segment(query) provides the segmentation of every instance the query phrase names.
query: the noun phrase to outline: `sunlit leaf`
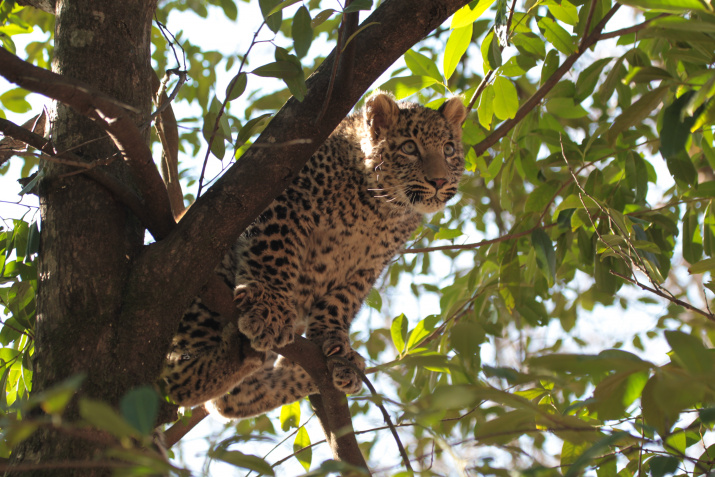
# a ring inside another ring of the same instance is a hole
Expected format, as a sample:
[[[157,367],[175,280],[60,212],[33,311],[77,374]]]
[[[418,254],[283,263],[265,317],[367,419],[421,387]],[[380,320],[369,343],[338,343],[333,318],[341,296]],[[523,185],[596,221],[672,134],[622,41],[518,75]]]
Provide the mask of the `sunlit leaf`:
[[[452,30],[446,45],[443,64],[444,76],[447,80],[452,76],[457,66],[466,52],[472,38],[472,24],[471,23],[462,27]]]
[[[311,440],[305,427],[301,427],[296,434],[293,446],[293,450],[296,454],[296,458],[307,472],[310,469],[312,458]]]

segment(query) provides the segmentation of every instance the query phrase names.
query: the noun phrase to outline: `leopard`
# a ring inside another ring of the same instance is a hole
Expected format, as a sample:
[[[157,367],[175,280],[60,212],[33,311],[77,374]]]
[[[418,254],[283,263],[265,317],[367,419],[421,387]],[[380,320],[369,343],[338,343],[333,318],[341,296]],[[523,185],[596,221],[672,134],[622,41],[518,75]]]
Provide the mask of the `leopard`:
[[[465,166],[461,127],[468,113],[459,95],[445,100],[437,110],[412,102],[398,102],[388,93],[377,91],[366,99],[363,109],[346,117],[311,157],[293,181],[242,234],[215,271],[233,291],[238,319],[226,320],[196,298],[183,315],[169,351],[161,378],[165,393],[173,402],[182,406],[204,405],[210,410],[230,419],[252,417],[319,392],[313,380],[298,364],[274,353],[301,334],[320,347],[326,357],[340,357],[331,368],[333,386],[348,395],[360,392],[365,361],[350,343],[350,326],[377,279],[420,226],[426,214],[439,213],[456,194]]]

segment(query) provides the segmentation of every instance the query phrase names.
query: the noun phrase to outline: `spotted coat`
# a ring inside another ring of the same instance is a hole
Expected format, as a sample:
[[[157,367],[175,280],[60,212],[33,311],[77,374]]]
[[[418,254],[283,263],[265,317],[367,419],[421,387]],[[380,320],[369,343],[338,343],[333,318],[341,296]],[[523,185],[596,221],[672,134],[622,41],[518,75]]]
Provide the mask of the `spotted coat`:
[[[226,324],[197,300],[184,315],[167,360],[163,378],[167,394],[176,402],[187,406],[213,400],[212,407],[224,416],[237,418],[259,414],[318,391],[308,375],[299,366],[268,351],[290,343],[298,333],[318,344],[327,356],[342,356],[362,370],[365,360],[349,345],[349,327],[376,279],[421,222],[423,214],[437,212],[455,195],[464,166],[460,127],[466,113],[460,99],[451,98],[437,111],[412,103],[397,103],[389,96],[379,92],[369,98],[363,111],[347,117],[311,158],[294,181],[243,234],[217,270],[227,284],[233,288],[239,312],[239,322]],[[347,393],[356,393],[361,387],[361,378],[348,366],[337,364],[332,369],[334,386]],[[236,353],[237,344],[248,338],[255,354]]]

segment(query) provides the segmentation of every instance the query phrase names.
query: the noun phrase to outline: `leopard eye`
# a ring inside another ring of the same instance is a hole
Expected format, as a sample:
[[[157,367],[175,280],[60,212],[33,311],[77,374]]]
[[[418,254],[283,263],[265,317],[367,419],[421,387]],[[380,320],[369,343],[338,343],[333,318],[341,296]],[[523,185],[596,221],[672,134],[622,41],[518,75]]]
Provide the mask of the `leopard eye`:
[[[406,154],[409,155],[416,155],[417,151],[417,147],[414,141],[408,140],[410,141],[405,142],[401,147],[401,151]]]
[[[445,156],[448,157],[452,156],[455,152],[455,149],[453,144],[452,143],[448,143],[444,145],[443,150]]]

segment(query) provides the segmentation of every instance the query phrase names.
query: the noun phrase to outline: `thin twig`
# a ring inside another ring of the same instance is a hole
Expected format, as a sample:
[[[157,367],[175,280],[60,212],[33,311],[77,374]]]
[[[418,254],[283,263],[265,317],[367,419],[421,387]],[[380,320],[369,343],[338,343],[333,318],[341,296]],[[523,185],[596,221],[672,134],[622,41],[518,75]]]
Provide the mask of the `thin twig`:
[[[615,276],[627,281],[632,284],[637,286],[644,290],[655,294],[689,310],[699,314],[707,318],[708,320],[715,321],[715,316],[711,313],[706,312],[697,308],[690,304],[679,299],[662,292],[661,291],[650,287],[634,279],[625,276],[610,269],[610,273]]]
[[[541,226],[540,224],[525,231],[503,236],[493,239],[485,240],[475,243],[459,245],[451,245],[420,248],[414,248],[403,250],[397,253],[403,254],[414,253],[423,253],[442,250],[465,250],[479,248],[490,245],[525,236],[530,234],[535,230],[541,228],[545,229],[558,225],[555,223]]]
[[[223,115],[232,90],[236,82],[232,82],[226,98],[222,103],[213,128],[207,144],[207,148],[203,163],[199,180],[198,189],[196,199],[198,199],[201,195],[203,187],[203,182],[212,144],[220,125],[220,120]],[[257,43],[257,38],[262,28],[266,24],[264,20],[254,34],[250,45],[243,57],[239,67],[237,75],[243,72],[243,67],[245,66],[246,60],[252,49]]]
[[[404,464],[408,471],[412,472],[412,468],[406,451],[400,439],[396,429],[386,409],[382,403],[382,398],[378,393],[364,372],[347,359],[338,356],[330,358],[330,360],[335,360],[348,367],[358,374],[370,391],[373,397],[373,402],[380,410],[383,416],[384,421],[388,425],[397,445]]]
[[[208,412],[204,406],[197,406],[192,409],[191,417],[185,421],[181,419],[179,420],[164,432],[166,448],[171,448],[208,415]]]
[[[490,80],[493,74],[494,70],[489,70],[485,75],[483,79],[480,83],[474,94],[471,99],[467,108],[467,114],[469,114],[473,108],[477,100],[481,95],[486,86]]]
[[[119,200],[132,210],[146,228],[153,234],[157,233],[154,227],[154,223],[142,199],[104,170],[97,168],[92,164],[103,165],[106,160],[89,163],[83,162],[80,157],[68,152],[55,153],[54,147],[48,140],[5,119],[0,118],[0,132],[23,142],[42,152],[41,158],[71,166],[81,168],[80,172],[85,174],[109,190]]]
[[[342,45],[347,35],[346,30],[347,29],[346,25],[350,14],[344,14],[338,30],[337,45],[336,43],[335,54],[332,66],[331,73],[324,101],[321,109],[315,120],[315,124],[319,124],[328,108],[331,99],[340,59],[343,47]],[[346,7],[348,6],[351,0],[346,0]]]
[[[582,39],[580,43],[580,47],[583,48],[585,42],[590,32],[589,31],[590,27],[598,0],[591,0],[591,4],[585,25]]]
[[[665,17],[672,15],[667,13],[663,13],[659,15],[634,26],[621,29],[611,32],[604,33],[599,35],[598,39],[601,40],[619,37],[628,34],[637,32],[647,27],[652,21]]]

